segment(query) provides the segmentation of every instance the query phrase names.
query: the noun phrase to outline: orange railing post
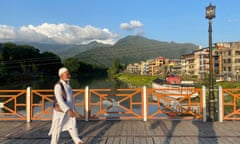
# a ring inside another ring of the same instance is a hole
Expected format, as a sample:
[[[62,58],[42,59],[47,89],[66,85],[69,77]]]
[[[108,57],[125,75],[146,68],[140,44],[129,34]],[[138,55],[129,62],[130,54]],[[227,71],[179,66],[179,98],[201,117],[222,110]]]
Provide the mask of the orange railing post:
[[[31,93],[32,88],[29,86],[28,88],[27,86],[26,95],[26,115],[27,119],[26,117],[27,121],[27,122],[31,122],[31,112],[32,114],[31,105],[31,97],[32,91]]]
[[[85,121],[88,121],[89,119],[89,89],[87,85],[85,88],[85,96],[84,94],[85,100]]]
[[[207,120],[207,116],[206,103],[206,87],[204,86],[202,86],[202,104],[203,118],[203,122],[206,122]]]
[[[147,121],[147,114],[148,116],[147,111],[147,93],[146,86],[144,86],[143,89],[143,95],[142,93],[143,99],[143,120],[146,121]]]
[[[223,122],[223,97],[222,99],[223,93],[222,88],[223,87],[219,86],[219,108],[218,106],[219,110],[219,122]]]

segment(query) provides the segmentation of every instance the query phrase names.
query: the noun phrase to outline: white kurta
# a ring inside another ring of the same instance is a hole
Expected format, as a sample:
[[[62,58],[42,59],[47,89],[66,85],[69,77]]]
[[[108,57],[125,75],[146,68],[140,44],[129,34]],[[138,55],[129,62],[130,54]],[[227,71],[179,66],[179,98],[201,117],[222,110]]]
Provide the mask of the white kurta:
[[[59,112],[55,110],[53,110],[53,114],[51,127],[49,132],[48,135],[53,135],[52,140],[56,139],[56,144],[57,142],[61,131],[65,131],[71,129],[76,129],[77,127],[76,118],[74,117],[70,117],[67,112],[70,109],[74,111],[74,98],[72,94],[72,89],[69,84],[68,84],[62,80],[59,81],[63,84],[65,92],[66,92],[66,101],[63,100],[62,95],[62,89],[60,85],[61,84],[56,84],[54,88],[54,93],[56,97],[57,101],[58,104],[63,112]]]

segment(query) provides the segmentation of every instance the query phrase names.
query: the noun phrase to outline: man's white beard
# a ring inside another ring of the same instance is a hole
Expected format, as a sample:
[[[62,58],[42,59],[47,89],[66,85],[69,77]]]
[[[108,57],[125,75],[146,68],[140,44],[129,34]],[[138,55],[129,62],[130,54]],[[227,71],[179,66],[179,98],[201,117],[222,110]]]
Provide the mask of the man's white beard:
[[[69,85],[70,79],[71,78],[67,79],[66,78],[66,83],[68,83]]]

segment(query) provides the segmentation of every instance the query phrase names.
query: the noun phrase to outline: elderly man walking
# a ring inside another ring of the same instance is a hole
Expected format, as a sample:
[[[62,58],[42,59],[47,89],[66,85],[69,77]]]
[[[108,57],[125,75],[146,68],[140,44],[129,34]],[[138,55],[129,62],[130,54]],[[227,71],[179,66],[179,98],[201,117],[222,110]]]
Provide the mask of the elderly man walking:
[[[51,134],[51,144],[58,144],[59,139],[61,131],[68,131],[73,140],[75,144],[81,144],[84,142],[78,137],[77,123],[74,111],[74,99],[71,86],[69,85],[69,81],[71,76],[69,71],[67,68],[63,67],[61,68],[60,68],[58,73],[60,78],[59,82],[55,84],[54,89],[54,97],[55,95],[53,115],[51,127],[49,133],[49,137]]]

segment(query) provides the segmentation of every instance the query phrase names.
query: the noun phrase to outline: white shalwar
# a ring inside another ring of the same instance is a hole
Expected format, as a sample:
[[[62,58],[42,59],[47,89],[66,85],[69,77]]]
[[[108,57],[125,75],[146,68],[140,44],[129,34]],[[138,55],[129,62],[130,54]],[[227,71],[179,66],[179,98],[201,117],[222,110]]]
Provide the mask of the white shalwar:
[[[48,132],[49,137],[51,134],[51,144],[58,144],[59,136],[60,138],[60,133],[63,131],[68,131],[72,138],[75,144],[80,143],[83,141],[79,138],[78,134],[76,118],[74,117],[70,117],[67,112],[70,109],[74,111],[74,98],[72,94],[72,89],[69,84],[62,80],[59,81],[63,84],[63,85],[66,95],[66,102],[62,97],[62,89],[60,85],[61,84],[56,84],[54,88],[54,93],[58,104],[63,112],[59,112],[55,110],[53,110],[53,114],[51,127],[49,133]]]

